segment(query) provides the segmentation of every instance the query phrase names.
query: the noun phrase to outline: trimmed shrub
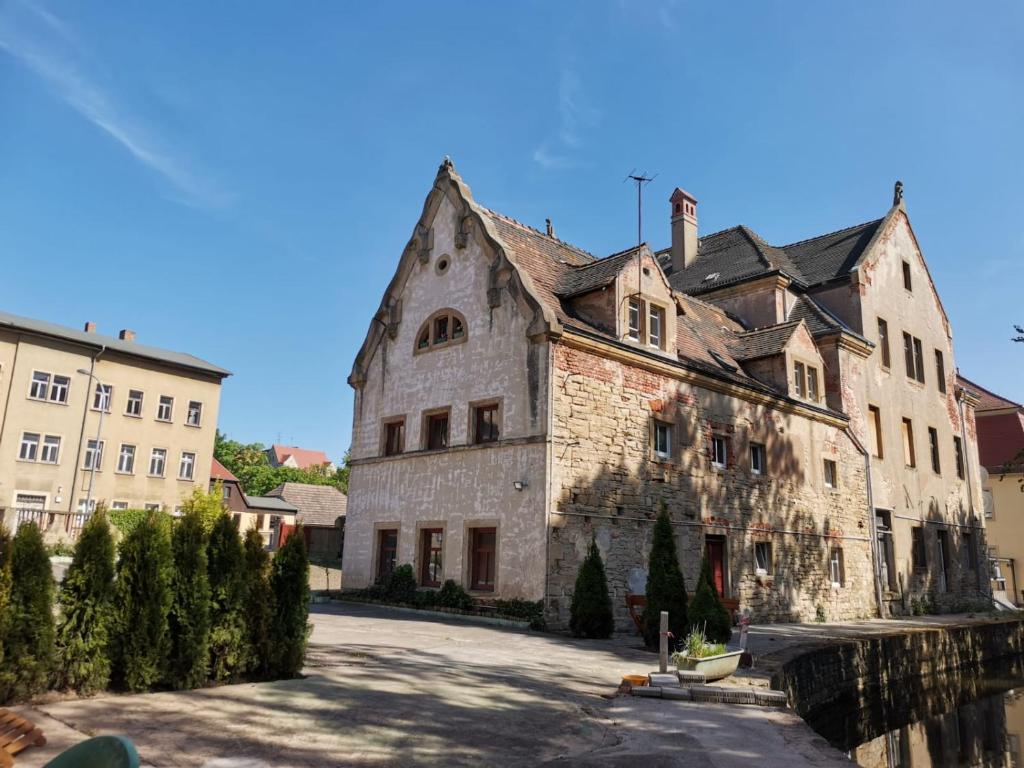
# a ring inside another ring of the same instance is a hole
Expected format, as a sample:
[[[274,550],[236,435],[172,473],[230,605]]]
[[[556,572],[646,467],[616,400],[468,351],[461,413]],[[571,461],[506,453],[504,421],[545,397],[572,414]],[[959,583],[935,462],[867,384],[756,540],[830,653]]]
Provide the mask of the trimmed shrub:
[[[119,549],[115,595],[117,609],[115,649],[113,656],[113,678],[117,684],[131,691],[144,691],[166,678],[168,657],[171,646],[168,615],[172,604],[173,565],[169,519],[163,512],[151,511],[124,537]]]
[[[129,534],[149,516],[152,510],[138,509],[116,509],[107,511],[108,520],[122,538]]]
[[[11,566],[11,537],[6,527],[0,524],[0,670],[3,666],[5,649],[5,640],[9,623],[10,596],[12,583]]]
[[[385,587],[385,595],[388,602],[411,604],[415,602],[417,586],[412,565],[407,564],[397,566],[389,577]]]
[[[54,588],[51,566],[40,531],[34,522],[20,525],[10,547],[10,565],[11,583],[8,610],[9,621],[4,639],[4,663],[0,671],[0,704],[28,698],[46,690],[53,670],[55,628],[52,608]]]
[[[211,603],[207,566],[207,542],[204,517],[201,511],[192,507],[174,525],[171,542],[174,566],[172,585],[173,598],[169,615],[171,646],[168,667],[168,681],[175,689],[192,689],[206,683],[209,665],[210,607]]]
[[[251,527],[246,533],[244,543],[246,582],[248,586],[245,611],[247,640],[249,648],[249,669],[256,678],[264,678],[271,673],[273,649],[271,633],[271,626],[274,610],[274,594],[270,584],[270,557],[264,546],[263,538],[255,527]]]
[[[693,599],[689,606],[689,619],[691,631],[702,631],[707,640],[712,643],[727,643],[732,637],[732,622],[729,612],[722,604],[712,579],[709,561],[705,556],[702,561],[701,569]]]
[[[215,522],[211,531],[207,550],[209,583],[211,596],[210,673],[212,679],[219,681],[237,679],[250,667],[248,633],[245,612],[247,592],[245,555],[239,533],[230,515],[222,513]]]
[[[592,539],[586,556],[577,575],[571,606],[570,628],[573,636],[588,638],[609,638],[614,630],[614,621],[612,604],[608,589],[604,566],[595,540]]]
[[[471,610],[474,606],[474,602],[471,596],[465,591],[463,587],[453,580],[450,579],[445,581],[438,593],[437,598],[437,604],[442,607],[461,610]]]
[[[675,541],[667,508],[663,502],[654,529],[648,565],[648,575],[646,587],[646,606],[643,614],[644,638],[646,646],[653,649],[659,648],[660,612],[667,611],[669,615],[669,629],[677,643],[686,636],[688,627],[687,616],[687,599],[684,579],[679,566]]]
[[[56,637],[58,664],[57,687],[76,690],[82,694],[89,695],[105,689],[109,685],[111,671],[109,646],[114,614],[113,602],[115,563],[115,549],[111,529],[102,506],[85,523],[75,547],[72,562],[62,583],[59,595],[61,614]]]
[[[514,598],[509,600],[496,600],[494,604],[497,615],[504,618],[528,621],[531,629],[541,630],[546,629],[546,622],[544,616],[544,600],[532,601]]]
[[[272,624],[275,662],[274,669],[276,676],[286,678],[298,676],[303,664],[309,630],[308,621],[310,595],[308,575],[309,567],[305,543],[301,527],[297,527],[274,556],[272,564],[271,586],[273,590],[275,607]]]

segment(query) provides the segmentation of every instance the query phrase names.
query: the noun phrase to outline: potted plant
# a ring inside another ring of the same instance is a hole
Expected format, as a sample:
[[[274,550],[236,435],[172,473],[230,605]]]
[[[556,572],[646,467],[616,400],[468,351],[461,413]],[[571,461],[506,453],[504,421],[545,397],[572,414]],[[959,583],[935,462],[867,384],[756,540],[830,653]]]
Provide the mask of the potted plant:
[[[719,680],[733,674],[737,668],[742,650],[729,650],[725,644],[708,642],[703,628],[691,630],[685,639],[680,650],[671,655],[679,670],[692,671],[704,674],[707,681]]]

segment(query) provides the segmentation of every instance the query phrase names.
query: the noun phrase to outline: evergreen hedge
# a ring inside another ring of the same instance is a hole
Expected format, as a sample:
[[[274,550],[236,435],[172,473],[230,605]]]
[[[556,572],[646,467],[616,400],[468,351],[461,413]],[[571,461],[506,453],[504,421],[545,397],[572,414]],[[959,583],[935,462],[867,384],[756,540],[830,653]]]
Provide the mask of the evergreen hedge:
[[[412,565],[408,564],[403,564],[396,567],[386,582],[384,596],[387,601],[396,603],[413,604],[416,600],[417,585]]]
[[[654,529],[648,565],[648,575],[646,587],[646,603],[643,618],[645,644],[651,649],[659,648],[660,612],[667,611],[669,615],[669,630],[675,638],[670,638],[670,647],[684,638],[688,630],[687,613],[687,599],[684,579],[679,565],[676,546],[669,515],[663,502]]]
[[[730,614],[721,602],[712,579],[709,561],[704,556],[693,600],[689,607],[690,629],[703,631],[707,641],[715,643],[727,643],[732,637],[732,623]]]
[[[150,512],[125,537],[120,544],[115,592],[117,611],[115,649],[113,655],[113,678],[117,684],[131,691],[144,691],[166,678],[168,657],[171,646],[169,615],[173,597],[173,564],[169,517],[156,510]]]
[[[308,581],[309,566],[307,553],[301,527],[297,527],[273,558],[271,582],[275,607],[272,623],[272,634],[274,646],[274,676],[286,678],[297,676],[302,668],[309,630],[308,621],[310,593]]]
[[[270,584],[270,557],[265,549],[262,536],[254,526],[246,532],[244,543],[246,581],[248,585],[245,615],[247,626],[247,640],[249,648],[250,670],[256,678],[265,678],[271,674],[273,649],[271,634],[271,626],[274,610],[274,594]]]
[[[596,638],[609,638],[614,630],[614,620],[612,604],[608,589],[604,566],[595,540],[592,539],[576,580],[571,607],[570,630],[575,637]]]
[[[11,538],[9,532],[5,526],[0,525],[0,669],[4,668],[5,640],[9,623],[9,609],[12,583],[11,566]]]
[[[191,689],[206,683],[210,661],[209,649],[211,593],[207,570],[207,543],[204,515],[195,508],[188,510],[174,525],[171,544],[174,566],[172,585],[173,597],[169,614],[169,626],[171,641],[168,668],[168,681],[175,689]]]
[[[61,615],[57,630],[57,688],[76,690],[87,695],[106,689],[111,673],[109,644],[114,614],[112,596],[114,591],[115,549],[111,529],[104,510],[100,507],[84,525],[74,550],[72,560],[61,586],[59,597]]]
[[[231,516],[223,512],[214,523],[208,543],[208,571],[211,596],[210,673],[212,679],[219,681],[238,679],[250,666],[246,616],[246,561],[240,535]]]
[[[0,669],[0,704],[27,698],[47,690],[53,670],[55,628],[53,610],[54,585],[51,566],[39,528],[32,522],[20,525],[10,547],[10,565],[11,583],[7,610],[8,620],[3,645],[3,665]]]

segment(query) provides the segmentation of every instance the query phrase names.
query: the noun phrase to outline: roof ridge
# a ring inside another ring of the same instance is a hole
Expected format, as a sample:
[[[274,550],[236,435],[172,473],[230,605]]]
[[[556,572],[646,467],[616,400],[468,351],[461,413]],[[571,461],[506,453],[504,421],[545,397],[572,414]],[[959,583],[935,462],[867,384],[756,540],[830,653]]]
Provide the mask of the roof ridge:
[[[802,318],[795,320],[788,320],[784,322],[749,330],[742,331],[735,334],[738,337],[769,331],[782,329],[788,326],[795,326],[804,321]]]
[[[632,254],[640,249],[645,243],[640,244],[642,245],[632,247],[627,249],[616,252],[604,257],[596,257],[594,261],[586,264],[576,265],[570,265],[573,269],[580,270],[605,264],[613,259]]]
[[[573,244],[563,240],[554,235],[550,235],[507,215],[494,210],[475,201],[477,206],[489,214],[494,216],[531,233],[558,243],[579,253],[598,261],[599,257]]]
[[[772,246],[783,250],[837,234],[860,228],[873,224],[881,223],[885,217],[882,217],[877,219],[864,222],[850,226],[797,241],[780,246]]]
[[[767,267],[774,269],[779,269],[779,265],[774,265],[761,247],[762,244],[769,247],[773,247],[765,241],[755,232],[747,226],[742,224],[737,227],[745,237],[749,240],[760,257]]]
[[[998,394],[987,388],[982,386],[962,375],[958,371],[956,375],[960,379],[966,382],[972,386],[990,395],[995,398],[1011,405],[1005,406],[1007,408],[1012,406],[1018,408],[1024,408],[1024,405],[1018,403]]]

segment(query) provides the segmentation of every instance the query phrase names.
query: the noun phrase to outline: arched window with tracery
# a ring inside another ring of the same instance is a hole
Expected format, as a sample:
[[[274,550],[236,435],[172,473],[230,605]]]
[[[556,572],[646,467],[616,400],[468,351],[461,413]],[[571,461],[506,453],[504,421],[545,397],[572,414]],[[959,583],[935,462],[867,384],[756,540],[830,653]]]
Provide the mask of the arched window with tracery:
[[[421,327],[417,334],[414,352],[418,353],[449,346],[465,341],[467,334],[467,327],[463,316],[459,313],[452,309],[444,309],[433,314]]]

